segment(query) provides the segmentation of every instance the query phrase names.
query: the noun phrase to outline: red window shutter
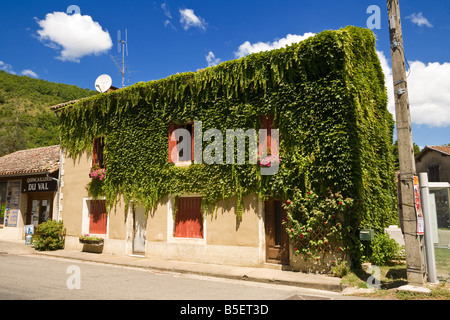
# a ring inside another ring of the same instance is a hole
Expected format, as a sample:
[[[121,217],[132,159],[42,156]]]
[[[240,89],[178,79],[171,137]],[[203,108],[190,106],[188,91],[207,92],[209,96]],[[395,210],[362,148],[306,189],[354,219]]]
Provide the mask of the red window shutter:
[[[259,146],[259,152],[260,156],[264,151],[264,148],[267,148],[267,152],[268,154],[270,149],[270,154],[279,156],[278,155],[279,150],[277,144],[272,147],[272,143],[271,130],[274,129],[274,116],[272,115],[268,115],[266,116],[261,116],[261,129],[263,129],[267,130],[267,137],[265,136],[260,137]]]
[[[177,142],[175,139],[175,137],[174,136],[172,141],[172,134],[173,136],[175,129],[176,131],[176,125],[172,124],[170,124],[169,127],[169,142],[168,157],[169,163],[173,163],[178,161],[178,159],[172,159],[172,152],[173,148],[175,148],[177,144]]]
[[[201,198],[197,197],[184,197],[178,199],[178,211],[176,215],[175,224],[174,236],[184,238],[203,238],[203,217],[201,211]]]
[[[279,156],[279,140],[278,143],[275,143],[276,141],[272,139],[272,134],[271,130],[274,129],[274,117],[273,115],[269,115],[267,118],[268,138],[267,145],[269,149],[270,147],[271,153],[271,155]],[[274,144],[272,147],[272,142],[274,142]]]
[[[98,164],[98,141],[99,140],[95,139],[93,141],[93,165]]]
[[[96,234],[107,234],[107,218],[106,205],[104,200],[90,200],[90,206],[89,215],[90,213],[89,233]]]

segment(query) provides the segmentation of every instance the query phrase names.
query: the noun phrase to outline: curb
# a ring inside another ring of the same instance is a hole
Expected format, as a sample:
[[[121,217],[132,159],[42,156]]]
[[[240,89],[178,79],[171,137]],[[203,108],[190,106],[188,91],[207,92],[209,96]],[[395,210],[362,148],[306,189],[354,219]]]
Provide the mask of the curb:
[[[185,264],[182,262],[164,261],[169,265],[163,266],[154,265],[155,263],[147,260],[140,263],[135,263],[124,261],[127,257],[116,256],[122,261],[110,261],[106,259],[99,259],[84,257],[57,254],[50,252],[36,252],[35,255],[49,256],[57,258],[74,260],[126,267],[133,268],[137,268],[162,272],[170,272],[184,274],[195,275],[243,281],[248,281],[271,284],[292,286],[311,289],[330,291],[338,293],[342,292],[343,288],[338,278],[334,278],[318,275],[303,274],[299,272],[285,271],[274,272],[270,269],[262,268],[239,267],[216,265],[211,264],[205,265],[194,263],[187,263],[188,265],[198,267],[196,268],[190,268],[179,266],[169,266],[172,264]],[[210,271],[204,270],[205,266],[209,269],[222,269],[222,272],[218,271]],[[283,272],[293,272],[286,274]]]

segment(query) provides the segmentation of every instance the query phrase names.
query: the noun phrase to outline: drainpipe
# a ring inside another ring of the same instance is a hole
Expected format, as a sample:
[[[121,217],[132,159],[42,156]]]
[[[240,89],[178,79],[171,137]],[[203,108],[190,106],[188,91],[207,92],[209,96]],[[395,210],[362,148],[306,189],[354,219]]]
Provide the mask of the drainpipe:
[[[63,166],[62,165],[63,155],[61,145],[61,140],[60,142],[60,149],[59,162],[58,179],[52,178],[53,180],[57,180],[57,208],[56,219],[54,220],[59,221],[60,219],[60,209],[61,189],[61,175]],[[57,110],[55,111],[54,112],[55,116],[60,120],[60,116],[58,114],[58,110]]]

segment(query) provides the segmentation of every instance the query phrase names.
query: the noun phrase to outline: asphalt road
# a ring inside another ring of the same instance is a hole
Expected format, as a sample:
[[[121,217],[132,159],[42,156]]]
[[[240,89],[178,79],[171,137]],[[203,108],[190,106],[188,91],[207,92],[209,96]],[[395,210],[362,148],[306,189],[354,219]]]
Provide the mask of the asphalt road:
[[[336,293],[295,287],[233,280],[164,272],[157,272],[148,270],[54,258],[22,255],[0,254],[0,269],[2,273],[0,280],[0,300],[275,300],[298,299],[342,299],[343,297]]]

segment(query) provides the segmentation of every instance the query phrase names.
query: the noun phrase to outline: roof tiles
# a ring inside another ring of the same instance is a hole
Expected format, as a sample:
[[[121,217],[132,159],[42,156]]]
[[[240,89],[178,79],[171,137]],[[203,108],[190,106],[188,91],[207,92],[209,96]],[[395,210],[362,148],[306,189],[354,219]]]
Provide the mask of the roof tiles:
[[[0,176],[17,175],[24,174],[48,172],[49,173],[53,173],[59,169],[59,155],[60,148],[59,144],[54,146],[44,147],[35,149],[23,150],[15,152],[0,158]]]

